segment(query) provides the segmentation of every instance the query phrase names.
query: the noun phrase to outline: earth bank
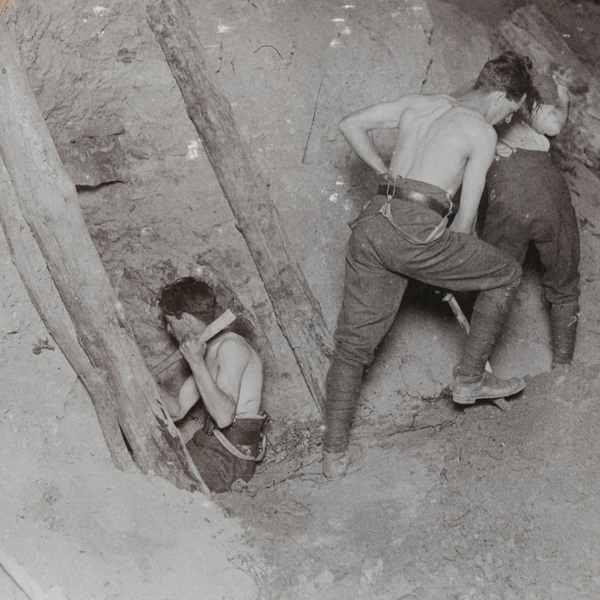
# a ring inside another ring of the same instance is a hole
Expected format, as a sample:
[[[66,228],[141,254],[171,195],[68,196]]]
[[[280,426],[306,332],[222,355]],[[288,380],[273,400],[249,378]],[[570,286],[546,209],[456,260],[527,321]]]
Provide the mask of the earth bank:
[[[42,112],[61,151],[85,139],[118,141],[121,158],[100,185],[85,185],[86,165],[72,166],[88,227],[112,281],[127,309],[143,352],[151,365],[173,350],[153,303],[162,283],[189,273],[198,258],[226,274],[244,304],[258,316],[278,358],[268,369],[265,401],[274,419],[267,459],[252,483],[211,499],[177,490],[157,478],[118,472],[111,463],[89,398],[37,316],[10,261],[4,240],[0,240],[2,305],[0,312],[2,389],[1,542],[47,589],[58,583],[72,599],[139,598],[387,598],[596,599],[600,585],[598,535],[597,420],[595,416],[598,355],[598,180],[583,166],[567,163],[566,173],[582,228],[582,313],[575,367],[549,373],[548,326],[540,298],[539,269],[532,257],[509,324],[491,363],[499,374],[528,374],[528,388],[504,413],[488,403],[459,412],[442,392],[464,339],[452,316],[433,291],[414,286],[366,379],[353,436],[367,448],[363,468],[337,483],[326,483],[320,474],[320,423],[247,250],[237,229],[159,48],[145,22],[145,2],[114,0],[101,6],[61,0],[49,4],[12,0],[3,16],[19,46]],[[346,223],[357,214],[374,183],[337,132],[338,118],[351,110],[408,92],[449,91],[468,85],[493,49],[489,28],[521,2],[357,2],[345,5],[328,2],[214,0],[189,4],[216,72],[261,172],[267,180],[296,256],[333,329],[340,302]],[[584,60],[597,65],[598,7],[594,2],[544,2],[538,4]],[[15,600],[26,596],[0,571],[0,597]],[[176,386],[183,372],[175,372],[165,384]],[[382,135],[376,140],[385,151],[390,139]]]

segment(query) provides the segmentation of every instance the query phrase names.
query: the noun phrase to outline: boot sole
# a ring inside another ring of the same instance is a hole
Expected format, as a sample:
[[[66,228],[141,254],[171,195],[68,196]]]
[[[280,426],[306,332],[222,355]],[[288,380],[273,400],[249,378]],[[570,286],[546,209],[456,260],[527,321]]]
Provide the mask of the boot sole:
[[[455,403],[462,405],[470,405],[474,404],[479,400],[492,400],[514,395],[518,393],[524,389],[525,384],[524,382],[503,393],[496,393],[490,392],[477,394],[474,396],[470,395],[466,396],[452,392],[452,398]]]

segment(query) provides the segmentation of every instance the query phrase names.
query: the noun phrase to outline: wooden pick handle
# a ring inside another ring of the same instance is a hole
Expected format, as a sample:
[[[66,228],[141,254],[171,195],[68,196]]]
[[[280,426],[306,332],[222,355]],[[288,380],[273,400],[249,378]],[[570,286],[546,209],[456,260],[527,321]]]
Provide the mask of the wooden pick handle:
[[[214,321],[199,335],[197,337],[200,342],[206,342],[230,325],[237,317],[228,309]],[[184,359],[180,351],[176,350],[174,353],[150,369],[151,374],[155,377],[182,359]]]

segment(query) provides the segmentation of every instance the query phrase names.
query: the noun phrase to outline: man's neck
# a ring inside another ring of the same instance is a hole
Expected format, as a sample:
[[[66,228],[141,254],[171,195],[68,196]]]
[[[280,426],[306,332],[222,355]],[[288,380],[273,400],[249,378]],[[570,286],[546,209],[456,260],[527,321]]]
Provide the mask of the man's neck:
[[[488,121],[489,107],[489,99],[487,94],[483,94],[471,90],[460,96],[456,97],[456,105],[476,112]]]

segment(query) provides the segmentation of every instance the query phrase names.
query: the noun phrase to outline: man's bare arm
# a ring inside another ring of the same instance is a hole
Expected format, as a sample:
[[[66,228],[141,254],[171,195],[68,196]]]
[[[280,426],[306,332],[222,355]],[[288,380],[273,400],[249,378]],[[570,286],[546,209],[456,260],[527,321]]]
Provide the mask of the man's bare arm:
[[[185,407],[185,402],[182,402],[182,389],[186,386],[188,379],[179,391],[179,396],[176,398],[172,396],[165,390],[161,388],[161,396],[163,404],[173,421],[177,421],[183,418],[199,398],[199,395],[196,388],[196,398],[190,406]],[[187,397],[189,395],[184,393],[183,397]]]
[[[393,102],[377,104],[350,114],[343,118],[339,124],[339,128],[351,147],[362,160],[373,169],[377,175],[387,174],[388,169],[378,153],[368,132],[373,129],[392,129],[398,127],[401,115],[410,103],[410,96]]]
[[[570,99],[567,86],[560,79],[555,79],[557,87],[558,104],[548,111],[546,104],[537,109],[540,115],[536,119],[536,114],[532,114],[531,125],[538,133],[552,137],[557,135],[563,130],[567,123],[568,119]]]
[[[192,371],[193,378],[205,407],[220,429],[226,427],[232,423],[235,416],[240,393],[242,378],[251,357],[250,351],[246,344],[234,338],[222,341],[217,349],[217,371],[214,378],[209,371],[205,361],[206,344],[199,343],[194,336],[188,335],[183,340],[180,348]]]
[[[453,231],[474,235],[479,205],[485,185],[487,172],[494,159],[497,137],[495,130],[490,126],[486,125],[475,133],[473,147],[467,161],[463,178],[459,210],[450,228]]]

